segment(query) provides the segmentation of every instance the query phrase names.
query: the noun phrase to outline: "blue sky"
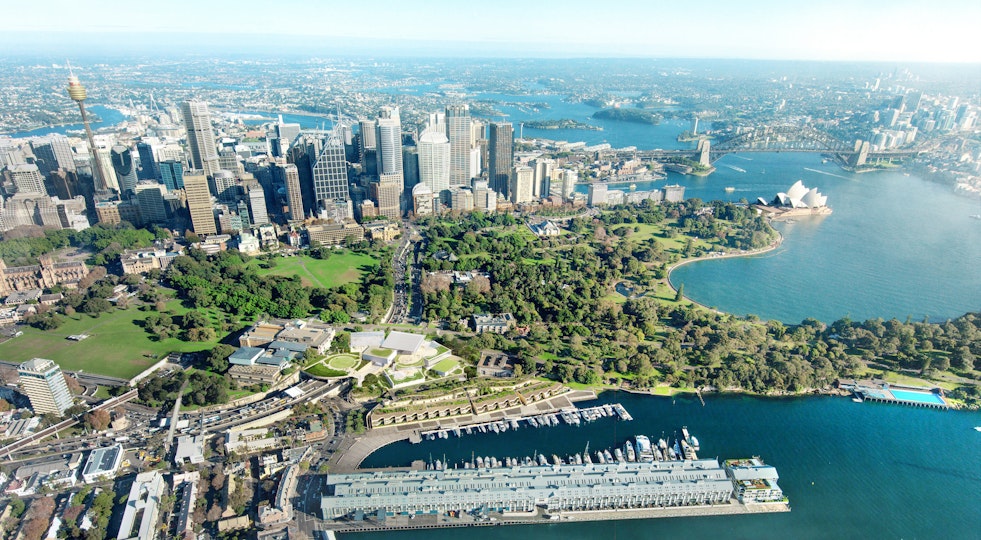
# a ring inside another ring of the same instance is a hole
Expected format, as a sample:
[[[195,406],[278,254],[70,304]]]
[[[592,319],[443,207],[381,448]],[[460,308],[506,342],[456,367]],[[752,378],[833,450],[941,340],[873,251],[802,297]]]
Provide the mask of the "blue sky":
[[[232,36],[286,35],[343,38],[351,43],[384,44],[398,51],[411,53],[415,42],[428,42],[426,50],[437,54],[441,43],[452,53],[457,43],[475,44],[481,50],[508,55],[758,58],[817,60],[855,60],[981,62],[981,39],[976,26],[981,19],[981,0],[851,0],[780,0],[608,1],[500,0],[328,1],[306,0],[165,0],[160,2],[105,0],[87,1],[43,0],[43,17],[31,2],[10,2],[5,9],[5,30],[49,36],[82,30],[100,34],[102,39],[111,40],[113,35],[135,32],[160,34],[191,33]]]

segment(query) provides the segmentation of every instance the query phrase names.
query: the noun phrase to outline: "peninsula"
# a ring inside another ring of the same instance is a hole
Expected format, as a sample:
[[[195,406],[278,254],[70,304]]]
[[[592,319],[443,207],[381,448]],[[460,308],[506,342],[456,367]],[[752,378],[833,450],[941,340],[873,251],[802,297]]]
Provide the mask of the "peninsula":
[[[544,120],[524,122],[524,126],[528,128],[545,130],[574,129],[596,131],[603,131],[603,128],[601,127],[571,119],[560,119],[556,120]]]

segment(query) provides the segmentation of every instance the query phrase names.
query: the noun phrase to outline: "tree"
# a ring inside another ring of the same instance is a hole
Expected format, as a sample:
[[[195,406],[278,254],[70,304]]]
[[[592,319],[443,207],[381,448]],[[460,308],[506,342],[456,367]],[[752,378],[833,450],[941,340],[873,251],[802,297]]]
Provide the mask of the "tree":
[[[110,413],[103,409],[99,409],[86,414],[84,417],[85,424],[93,430],[99,432],[106,430],[109,426],[111,419]]]
[[[211,350],[205,361],[205,367],[210,371],[216,373],[223,373],[228,370],[229,364],[228,357],[235,351],[234,347],[224,344],[220,344]]]
[[[964,370],[972,370],[976,361],[975,355],[973,354],[968,346],[962,346],[955,349],[951,355],[951,365],[957,369]]]
[[[683,300],[684,296],[684,283],[681,283],[678,288],[675,297],[675,302],[680,302]]]

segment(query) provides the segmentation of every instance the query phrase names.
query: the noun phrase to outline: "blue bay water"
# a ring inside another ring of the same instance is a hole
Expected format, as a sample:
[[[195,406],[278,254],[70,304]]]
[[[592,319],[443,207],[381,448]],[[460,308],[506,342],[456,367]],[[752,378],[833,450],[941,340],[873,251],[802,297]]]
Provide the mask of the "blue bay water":
[[[981,222],[969,216],[978,213],[978,200],[953,194],[951,187],[898,171],[855,174],[847,172],[813,154],[776,153],[728,155],[715,164],[719,170],[707,178],[673,177],[668,180],[687,186],[686,196],[707,200],[772,199],[778,191],[785,191],[798,179],[826,194],[834,213],[828,216],[796,219],[794,223],[775,223],[785,240],[777,250],[759,256],[698,262],[677,268],[670,277],[674,285],[684,283],[686,295],[697,301],[736,314],[753,314],[794,324],[809,316],[828,323],[846,316],[859,320],[875,317],[940,321],[981,309]],[[734,193],[725,193],[724,186],[736,187]],[[738,172],[725,165],[737,166],[747,172]]]
[[[708,395],[704,408],[697,399],[653,397],[607,392],[597,402],[621,402],[634,417],[632,423],[605,419],[577,428],[568,426],[535,429],[527,427],[501,434],[480,434],[413,444],[406,442],[392,444],[369,456],[364,466],[406,466],[413,460],[447,459],[452,465],[473,456],[522,457],[535,452],[564,455],[582,451],[589,442],[591,451],[621,445],[636,433],[653,437],[670,436],[684,425],[701,443],[700,457],[730,458],[757,455],[779,470],[781,487],[792,503],[791,513],[465,529],[452,529],[354,535],[350,538],[448,539],[463,536],[474,539],[590,539],[704,538],[717,537],[766,539],[871,538],[981,538],[981,434],[972,428],[981,424],[981,413],[945,411],[870,403],[857,404],[843,397],[764,399],[742,396]]]
[[[126,119],[126,115],[119,110],[106,107],[102,105],[87,105],[86,109],[89,116],[91,129],[95,131],[103,127],[113,126],[121,122]],[[82,123],[58,126],[50,126],[21,132],[6,134],[13,138],[23,138],[46,135],[54,133],[66,134],[69,132],[80,132],[85,129]],[[91,114],[97,115],[100,119],[98,122],[91,122]]]

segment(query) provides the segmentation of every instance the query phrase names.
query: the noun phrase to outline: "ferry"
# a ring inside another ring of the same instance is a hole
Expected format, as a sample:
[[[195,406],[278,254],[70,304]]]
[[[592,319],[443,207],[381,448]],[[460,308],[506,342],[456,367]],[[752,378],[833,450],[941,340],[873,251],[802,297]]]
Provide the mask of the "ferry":
[[[724,188],[724,191],[727,193],[731,193],[735,191],[735,187],[731,186],[728,186]]]

